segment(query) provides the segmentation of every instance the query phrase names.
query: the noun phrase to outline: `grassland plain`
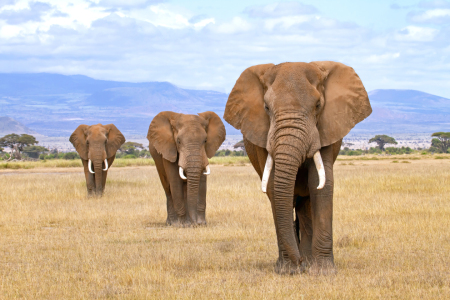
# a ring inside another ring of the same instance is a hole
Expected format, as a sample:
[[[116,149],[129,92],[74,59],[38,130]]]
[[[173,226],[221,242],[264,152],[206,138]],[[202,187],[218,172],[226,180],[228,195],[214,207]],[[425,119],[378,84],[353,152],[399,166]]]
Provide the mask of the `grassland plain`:
[[[111,167],[104,197],[100,199],[86,197],[84,176],[80,167],[60,168],[0,169],[0,298],[55,299],[86,299],[99,298],[144,299],[450,299],[450,160],[429,158],[411,159],[400,156],[389,160],[358,160],[340,157],[335,169],[334,223],[334,250],[338,274],[330,277],[315,277],[306,275],[280,276],[274,273],[273,265],[277,257],[276,238],[269,201],[260,190],[260,182],[252,167],[244,162],[212,165],[208,185],[207,216],[208,226],[199,228],[165,227],[165,198],[154,166]]]

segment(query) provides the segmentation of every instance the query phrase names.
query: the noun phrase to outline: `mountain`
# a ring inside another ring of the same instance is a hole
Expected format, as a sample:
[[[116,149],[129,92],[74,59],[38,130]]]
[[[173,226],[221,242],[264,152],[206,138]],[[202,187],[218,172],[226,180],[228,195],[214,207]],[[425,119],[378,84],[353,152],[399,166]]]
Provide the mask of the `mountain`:
[[[169,110],[184,113],[194,114],[210,110],[222,116],[228,95],[220,92],[183,89],[167,82],[133,83],[97,80],[81,75],[69,76],[54,74],[40,73],[38,74],[0,74],[0,110],[1,114],[12,116],[37,131],[49,136],[69,136],[79,124],[113,123],[125,134],[146,135],[150,123],[153,117],[161,111]],[[238,133],[232,127],[227,124],[227,131]]]
[[[356,126],[354,132],[380,133],[384,132],[389,133],[402,133],[425,132],[450,131],[450,99],[445,98],[419,91],[413,90],[380,89],[369,92],[369,97],[373,110],[372,114],[365,120]]]
[[[21,123],[9,117],[4,116],[0,116],[0,137],[2,137],[5,135],[13,133],[19,134],[23,134],[38,135],[36,132],[30,129]]]
[[[178,112],[194,114],[210,110],[222,117],[228,94],[212,91],[183,89],[167,82],[151,82],[137,83],[97,80],[86,76],[78,75],[69,76],[45,73],[29,74],[15,74],[0,74],[0,115],[7,115],[21,122],[33,130],[48,136],[69,136],[79,124],[114,123],[126,135],[136,135],[145,136],[152,118],[161,111],[169,110]],[[450,100],[445,98],[413,90],[375,90],[368,93],[373,109],[372,115],[356,126],[351,133],[398,133],[450,131]],[[240,134],[224,121],[228,134]]]

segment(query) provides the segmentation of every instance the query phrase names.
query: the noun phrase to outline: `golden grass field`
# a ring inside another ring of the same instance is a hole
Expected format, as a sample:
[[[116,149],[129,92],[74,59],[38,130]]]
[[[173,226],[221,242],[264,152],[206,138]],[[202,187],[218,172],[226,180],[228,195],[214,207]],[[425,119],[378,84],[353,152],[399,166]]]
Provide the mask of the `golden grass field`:
[[[104,198],[86,198],[85,180],[81,167],[64,168],[38,167],[16,170],[0,169],[0,299],[103,299],[107,298],[128,299],[450,299],[450,160],[425,157],[399,156],[391,159],[363,160],[352,157],[339,157],[335,169],[334,223],[334,251],[338,274],[328,277],[303,275],[281,276],[274,273],[274,263],[277,258],[276,236],[269,201],[260,190],[260,181],[252,167],[243,162],[212,165],[208,185],[207,216],[208,226],[199,228],[165,227],[166,214],[165,197],[154,166],[111,167]]]

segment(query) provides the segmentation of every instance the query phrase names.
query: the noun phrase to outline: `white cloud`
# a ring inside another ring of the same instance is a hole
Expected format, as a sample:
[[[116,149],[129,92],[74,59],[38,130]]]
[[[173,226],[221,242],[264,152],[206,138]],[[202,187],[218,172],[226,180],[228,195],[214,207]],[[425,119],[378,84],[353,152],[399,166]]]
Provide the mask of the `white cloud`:
[[[276,18],[288,16],[301,15],[305,15],[317,13],[318,11],[314,6],[308,5],[303,4],[298,2],[279,2],[262,6],[258,5],[249,7],[244,10],[244,14],[245,13],[254,18]]]
[[[252,27],[250,23],[239,17],[234,17],[231,21],[231,22],[221,24],[216,27],[216,31],[219,33],[228,34],[233,34],[238,32],[242,32],[250,30]]]
[[[421,23],[450,23],[450,9],[438,8],[437,9],[433,9],[429,10],[419,13],[414,13],[409,16],[410,20],[414,22]]]
[[[398,31],[396,35],[396,39],[400,41],[421,42],[427,42],[431,41],[435,38],[439,31],[439,30],[433,28],[413,26],[408,26]]]
[[[367,60],[367,62],[372,63],[385,63],[393,60],[400,57],[400,53],[385,53],[387,54],[375,55],[371,55]]]
[[[441,67],[450,65],[450,59],[448,43],[450,33],[446,28],[410,25],[384,32],[377,32],[371,29],[324,16],[313,7],[306,11],[299,6],[290,10],[277,5],[254,7],[245,14],[221,21],[214,16],[202,15],[169,4],[134,0],[127,6],[120,6],[121,1],[106,2],[83,0],[39,0],[51,6],[50,10],[24,23],[10,24],[0,18],[0,72],[53,72],[67,74],[84,74],[95,78],[128,81],[169,81],[177,85],[201,88],[213,87],[222,91],[229,91],[242,71],[250,65],[273,62],[327,60],[341,61],[355,68],[368,89],[391,87],[430,90],[431,86],[450,93],[448,69]],[[18,11],[30,8],[28,0],[20,0],[0,9],[0,15],[5,9]],[[445,9],[433,7],[430,11]]]

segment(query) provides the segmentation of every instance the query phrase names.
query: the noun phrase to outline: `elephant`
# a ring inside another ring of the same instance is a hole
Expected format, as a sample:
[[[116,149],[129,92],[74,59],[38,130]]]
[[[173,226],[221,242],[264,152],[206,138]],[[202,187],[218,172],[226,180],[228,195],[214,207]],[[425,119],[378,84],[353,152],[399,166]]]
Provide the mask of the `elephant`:
[[[275,264],[275,272],[282,274],[293,274],[307,271],[311,274],[333,274],[337,272],[334,261],[332,227],[333,201],[333,166],[339,152],[343,137],[357,124],[369,116],[372,110],[367,93],[360,78],[352,68],[341,63],[329,61],[306,62],[289,62],[276,65],[272,64],[255,65],[246,69],[237,80],[228,98],[223,118],[235,128],[240,130],[244,137],[244,144],[251,163],[261,179],[261,190],[267,194],[271,204],[278,244],[279,256]],[[296,217],[295,224],[293,219],[294,209]]]
[[[98,124],[93,126],[85,125],[79,125],[70,137],[69,141],[73,144],[81,159],[84,167],[88,196],[102,196],[105,188],[107,174],[114,161],[117,151],[125,141],[125,137],[121,133],[114,124],[103,125]]]
[[[148,129],[149,151],[154,159],[158,174],[166,195],[167,213],[166,225],[189,226],[206,225],[206,201],[207,183],[206,176],[210,174],[210,170],[208,158],[212,158],[225,139],[226,131],[223,122],[216,113],[208,111],[194,115],[164,111],[155,116]]]

